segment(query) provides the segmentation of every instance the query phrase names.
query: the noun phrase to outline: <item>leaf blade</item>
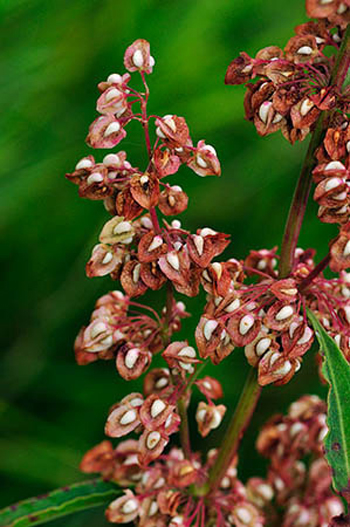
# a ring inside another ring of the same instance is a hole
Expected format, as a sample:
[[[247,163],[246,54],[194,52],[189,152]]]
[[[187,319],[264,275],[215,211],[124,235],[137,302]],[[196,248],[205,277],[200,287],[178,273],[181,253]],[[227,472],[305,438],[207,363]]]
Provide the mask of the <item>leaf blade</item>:
[[[311,310],[307,309],[307,315],[314,328],[323,356],[323,374],[329,384],[328,400],[327,425],[329,430],[324,440],[325,452],[325,456],[332,470],[333,485],[338,492],[345,498],[348,503],[350,502],[350,366],[333,339],[327,333]]]
[[[107,503],[118,495],[119,489],[115,484],[98,479],[94,479],[57,489],[43,496],[28,499],[0,510],[0,527],[24,527],[38,525],[63,516]]]

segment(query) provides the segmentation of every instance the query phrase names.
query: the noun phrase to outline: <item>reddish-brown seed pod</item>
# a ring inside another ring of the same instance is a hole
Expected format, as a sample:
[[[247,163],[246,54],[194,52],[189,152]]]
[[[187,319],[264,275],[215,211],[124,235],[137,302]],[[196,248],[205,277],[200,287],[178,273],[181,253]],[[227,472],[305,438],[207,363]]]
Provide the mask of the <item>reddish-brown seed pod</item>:
[[[157,261],[159,257],[167,252],[168,248],[166,243],[161,234],[156,234],[153,230],[143,235],[139,242],[138,247],[138,257],[139,261],[147,263]]]
[[[122,141],[126,136],[126,132],[123,127],[127,123],[121,123],[113,114],[107,114],[99,117],[93,121],[89,128],[89,132],[86,141],[92,148],[107,148],[109,149],[114,147]]]
[[[151,431],[146,429],[140,437],[139,442],[139,451],[138,455],[139,463],[142,467],[146,466],[152,461],[156,459],[160,456],[168,442],[169,438],[165,434],[155,430]]]
[[[235,346],[239,347],[243,347],[252,342],[256,338],[260,331],[261,325],[261,321],[259,317],[245,309],[240,309],[238,312],[233,314],[229,319],[227,323],[227,330]]]
[[[184,192],[180,186],[175,185],[173,186],[168,186],[160,193],[159,200],[159,208],[163,214],[169,216],[173,215],[177,215],[183,212],[187,208],[188,202],[188,195]]]
[[[142,280],[146,286],[153,290],[158,290],[163,286],[166,281],[166,277],[162,272],[156,262],[151,262],[149,263],[142,263],[141,266],[140,275]]]
[[[283,331],[287,329],[295,318],[296,314],[296,306],[292,302],[288,303],[280,301],[275,301],[268,310],[266,315],[263,320],[263,322],[269,329],[277,331]]]
[[[159,196],[159,183],[156,174],[146,172],[142,174],[135,174],[131,177],[130,184],[130,191],[132,196],[137,203],[142,207],[146,209],[150,209],[158,204]]]
[[[203,177],[208,176],[221,176],[221,168],[220,163],[215,150],[211,145],[206,145],[204,140],[198,141],[197,147],[193,151],[194,155],[187,161],[187,165],[198,175]]]
[[[143,212],[142,206],[134,199],[132,195],[129,187],[122,189],[122,191],[118,192],[116,199],[116,208],[119,216],[123,216],[126,220],[133,220]]]
[[[113,523],[128,523],[136,519],[139,514],[140,506],[139,502],[137,498],[131,490],[127,489],[124,496],[118,498],[110,503],[106,511],[106,516],[107,520]]]
[[[151,74],[155,63],[154,58],[150,54],[150,46],[149,42],[143,39],[138,39],[131,44],[127,49],[124,56],[124,65],[127,70],[131,72],[139,71],[140,73],[145,72],[143,73]]]
[[[181,164],[179,156],[174,154],[172,149],[162,146],[157,148],[153,152],[152,162],[156,173],[159,178],[162,178],[173,174],[177,172]]]
[[[175,409],[174,405],[168,403],[168,401],[164,399],[160,396],[156,394],[152,394],[147,397],[140,409],[140,418],[143,425],[147,430],[158,430],[166,422],[170,415]]]
[[[254,63],[252,58],[244,52],[241,52],[239,56],[232,61],[229,65],[226,72],[225,79],[225,84],[230,85],[236,85],[243,84],[247,82],[252,78],[254,73],[253,68]]]
[[[167,115],[162,118],[158,118],[155,123],[157,127],[156,132],[158,137],[166,144],[176,149],[176,153],[181,152],[179,149],[192,145],[188,127],[184,118],[174,115]]]
[[[188,341],[181,341],[179,342],[172,342],[165,350],[162,354],[162,356],[166,361],[170,368],[176,368],[180,370],[182,374],[191,373],[194,371],[193,364],[200,362],[196,357],[196,352],[193,347],[189,346]]]
[[[350,222],[342,227],[338,236],[332,243],[330,249],[331,260],[330,265],[331,268],[335,273],[350,267]]]
[[[133,347],[131,343],[122,346],[118,351],[116,362],[116,366],[119,373],[124,379],[128,380],[132,380],[136,379],[142,375],[146,370],[149,367],[152,355],[149,351],[141,349],[142,348]]]
[[[132,260],[124,264],[122,273],[120,278],[121,284],[127,294],[132,297],[138,296],[144,294],[147,289],[146,284],[142,281],[141,274],[141,264],[136,260]]]
[[[214,257],[222,253],[229,244],[229,235],[223,233],[219,233],[210,228],[206,227],[201,229],[197,230],[197,234],[188,236],[187,241],[187,245],[190,257],[197,265],[203,268],[206,268]]]
[[[155,368],[150,371],[144,378],[144,390],[145,396],[149,396],[153,393],[158,394],[163,394],[166,396],[168,392],[171,387],[170,371],[165,368]]]
[[[79,467],[82,472],[87,473],[101,473],[106,476],[112,473],[113,469],[113,463],[115,459],[115,455],[113,447],[111,441],[105,440],[100,443],[91,449],[84,455]]]
[[[198,387],[202,394],[210,400],[215,400],[223,397],[223,392],[221,384],[218,380],[212,377],[206,376],[204,378],[200,379],[195,382],[196,386]]]
[[[139,411],[139,407],[131,404],[125,404],[122,402],[117,405],[113,407],[108,417],[105,428],[105,434],[110,437],[116,437],[118,438],[128,434],[134,430],[139,426],[140,422]],[[141,394],[132,394],[140,396],[135,400],[139,399],[143,401]]]
[[[226,411],[226,407],[224,405],[220,405],[216,406],[212,404],[207,404],[203,402],[200,402],[197,409],[196,414],[196,419],[198,426],[198,430],[202,437],[206,437],[210,432],[210,431],[219,427],[222,421],[224,415]]]
[[[124,247],[116,246],[111,246],[104,244],[99,244],[94,247],[90,258],[86,265],[86,274],[89,278],[99,276],[104,276],[113,272],[115,272],[121,267],[125,252]]]
[[[270,350],[263,356],[259,362],[258,371],[258,381],[261,386],[264,386],[268,384],[273,383],[280,385],[287,383],[293,376],[296,370],[300,368],[300,363],[298,359],[290,359],[278,351]]]

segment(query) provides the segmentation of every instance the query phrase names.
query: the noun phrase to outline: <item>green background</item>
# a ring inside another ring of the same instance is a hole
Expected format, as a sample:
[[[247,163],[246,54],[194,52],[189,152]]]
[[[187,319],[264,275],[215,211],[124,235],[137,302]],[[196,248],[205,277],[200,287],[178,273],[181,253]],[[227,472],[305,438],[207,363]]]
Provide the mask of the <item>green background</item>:
[[[182,215],[183,226],[192,230],[205,225],[232,235],[232,243],[224,256],[242,258],[252,249],[279,245],[289,203],[307,143],[291,147],[280,134],[260,139],[252,125],[243,119],[243,87],[226,87],[223,82],[227,65],[242,49],[253,55],[261,48],[271,44],[284,46],[293,33],[292,28],[305,20],[303,0],[281,3],[271,0],[130,0],[123,2],[116,0],[0,0],[1,15],[0,150],[1,182],[1,228],[2,320],[0,477],[3,482],[1,506],[84,478],[77,468],[83,452],[103,438],[103,428],[108,408],[133,388],[118,377],[112,362],[99,362],[86,367],[77,367],[71,348],[79,327],[87,321],[96,299],[106,291],[119,287],[108,278],[87,280],[83,270],[101,227],[108,217],[101,203],[78,199],[77,188],[64,178],[80,158],[92,152],[84,143],[89,124],[95,117],[96,84],[113,72],[122,72],[123,51],[135,38],[147,38],[157,64],[150,79],[150,111],[160,115],[171,113],[186,116],[194,141],[204,138],[216,147],[223,168],[223,177],[202,179],[188,169],[171,178],[190,195],[189,209]],[[285,411],[289,403],[303,393],[324,393],[318,382],[312,351],[297,376],[286,387],[265,389],[241,454],[241,477],[263,472],[263,464],[253,450],[257,427],[275,411]],[[229,414],[237,399],[248,366],[241,350],[236,350],[222,365],[210,371],[222,380]],[[318,223],[314,205],[310,203],[300,242],[302,247],[315,246],[321,259],[335,228]],[[134,126],[121,145],[134,165],[143,166],[146,160],[141,132]],[[194,316],[185,324],[183,333],[193,344],[193,332],[204,303],[204,296],[185,302]],[[64,525],[102,525],[101,511],[80,514],[57,523]],[[226,422],[207,439],[208,448],[218,443]],[[146,296],[151,305],[159,306],[164,292]],[[193,426],[193,443],[203,445]]]

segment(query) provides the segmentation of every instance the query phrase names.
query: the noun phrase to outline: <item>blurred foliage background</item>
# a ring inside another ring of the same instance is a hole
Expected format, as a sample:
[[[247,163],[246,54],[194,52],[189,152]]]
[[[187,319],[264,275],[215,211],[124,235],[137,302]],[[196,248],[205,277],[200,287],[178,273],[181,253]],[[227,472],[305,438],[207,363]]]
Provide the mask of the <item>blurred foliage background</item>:
[[[303,0],[276,5],[276,0],[127,0],[1,0],[1,72],[0,95],[2,101],[0,147],[1,185],[0,198],[1,208],[2,334],[1,370],[2,374],[0,464],[2,487],[1,506],[84,478],[77,468],[83,452],[102,439],[107,409],[131,389],[117,376],[112,363],[99,362],[86,367],[77,367],[71,348],[78,329],[87,321],[96,299],[107,290],[119,287],[108,278],[88,280],[83,269],[107,215],[101,203],[78,199],[77,188],[63,178],[82,156],[91,153],[83,141],[89,125],[95,117],[96,84],[113,72],[121,72],[124,49],[136,38],[148,38],[157,65],[150,79],[152,113],[185,115],[195,141],[204,138],[217,149],[223,168],[222,178],[201,179],[189,170],[172,177],[190,194],[190,206],[182,217],[183,225],[193,231],[203,225],[232,234],[232,244],[224,256],[242,258],[252,249],[279,245],[286,214],[306,144],[291,147],[280,134],[260,139],[252,126],[243,119],[243,87],[225,87],[223,80],[227,65],[242,49],[253,55],[267,45],[285,46],[294,26],[305,20]],[[313,352],[309,353],[300,373],[284,388],[266,388],[241,452],[241,477],[262,473],[264,465],[254,451],[257,429],[273,412],[286,410],[290,402],[304,392],[325,394],[317,379]],[[236,403],[247,367],[242,350],[237,350],[213,373],[222,379],[226,403],[231,410]],[[301,247],[315,246],[321,259],[334,228],[318,223],[312,203],[302,234]],[[134,165],[143,166],[146,158],[141,134],[134,128],[121,145]],[[57,522],[65,526],[103,524],[101,511],[93,511]],[[185,301],[194,317],[186,322],[183,333],[193,343],[193,333],[205,298]],[[208,448],[216,444],[223,433],[225,424],[208,438]],[[155,307],[161,304],[163,292],[146,297]],[[200,439],[193,426],[193,443],[199,445]]]

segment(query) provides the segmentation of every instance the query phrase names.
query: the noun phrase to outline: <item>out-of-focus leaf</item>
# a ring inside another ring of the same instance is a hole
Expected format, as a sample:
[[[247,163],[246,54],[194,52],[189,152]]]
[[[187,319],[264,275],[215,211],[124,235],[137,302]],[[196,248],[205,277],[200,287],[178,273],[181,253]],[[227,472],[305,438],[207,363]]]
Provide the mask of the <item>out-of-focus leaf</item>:
[[[0,527],[22,527],[38,525],[69,514],[107,503],[114,498],[120,491],[114,484],[98,479],[93,480],[68,486],[54,491],[48,494],[23,501],[6,508],[0,511]]]
[[[314,327],[316,334],[323,356],[323,373],[330,386],[328,396],[328,410],[327,423],[329,431],[324,440],[326,458],[332,469],[333,483],[336,490],[349,502],[350,500],[350,410],[350,366],[333,339],[327,333],[313,313],[308,309],[307,311],[308,317]]]

